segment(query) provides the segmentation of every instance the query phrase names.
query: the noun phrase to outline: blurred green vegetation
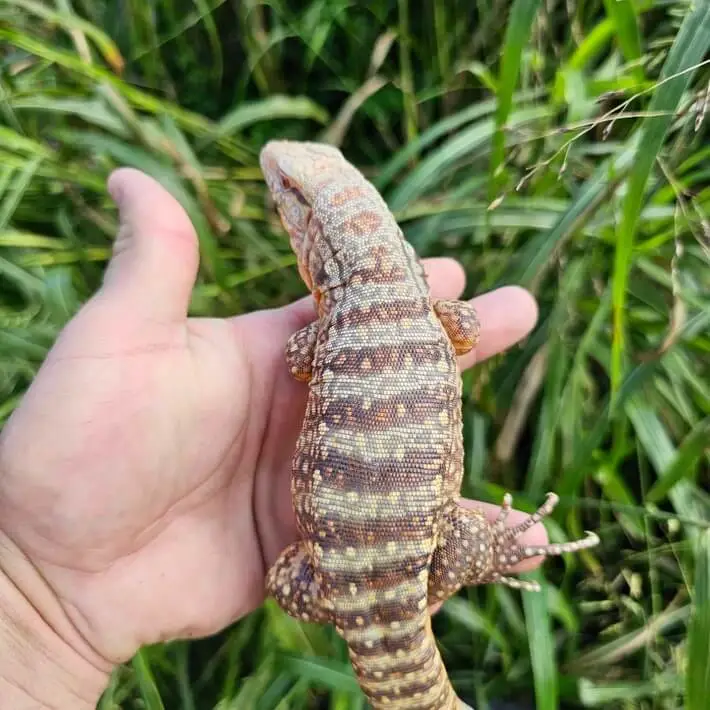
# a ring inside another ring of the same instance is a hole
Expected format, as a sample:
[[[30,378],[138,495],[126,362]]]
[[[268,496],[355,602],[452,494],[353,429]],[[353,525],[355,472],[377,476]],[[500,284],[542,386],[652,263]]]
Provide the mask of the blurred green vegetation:
[[[364,3],[334,0],[0,0],[0,414],[9,416],[62,326],[98,285],[116,232],[116,212],[104,188],[109,171],[120,165],[136,166],[159,179],[186,207],[200,235],[202,264],[191,312],[224,316],[288,302],[304,293],[285,238],[267,203],[256,155],[267,138],[284,137],[333,141],[375,181],[421,255],[455,255],[468,271],[467,296],[513,282],[533,290],[542,308],[538,328],[522,345],[465,375],[466,495],[499,502],[504,489],[513,492],[517,506],[532,510],[549,488],[561,494],[559,509],[548,527],[552,539],[564,539],[594,528],[604,539],[599,549],[547,563],[535,576],[544,586],[539,596],[493,587],[468,590],[446,604],[433,623],[457,691],[480,710],[516,699],[540,710],[559,708],[706,709],[710,692],[710,475],[710,270],[710,1],[612,0],[475,0],[376,0]],[[341,644],[331,629],[297,624],[270,603],[214,638],[145,649],[116,673],[100,707],[202,709],[364,708]]]

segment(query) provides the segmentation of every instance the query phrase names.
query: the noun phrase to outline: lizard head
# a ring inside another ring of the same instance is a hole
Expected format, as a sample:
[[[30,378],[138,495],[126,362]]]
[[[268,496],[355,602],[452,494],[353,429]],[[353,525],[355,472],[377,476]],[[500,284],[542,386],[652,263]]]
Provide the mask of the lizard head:
[[[343,164],[343,156],[337,148],[323,144],[283,140],[267,142],[260,154],[260,165],[280,218],[289,236],[292,248],[298,259],[299,272],[309,288],[313,291],[314,285],[307,266],[314,236],[308,229],[319,188],[333,176]]]

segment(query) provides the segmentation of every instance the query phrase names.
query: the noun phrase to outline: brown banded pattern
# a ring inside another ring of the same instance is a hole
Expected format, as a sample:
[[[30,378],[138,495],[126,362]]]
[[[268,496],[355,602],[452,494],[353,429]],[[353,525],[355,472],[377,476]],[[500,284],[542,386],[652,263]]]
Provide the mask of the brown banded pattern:
[[[302,540],[286,549],[269,573],[267,587],[287,612],[304,620],[330,620],[346,641],[358,680],[374,709],[447,710],[465,706],[455,695],[431,630],[428,602],[446,598],[463,584],[498,580],[515,587],[526,584],[503,576],[513,562],[538,554],[555,554],[596,544],[594,539],[527,549],[515,543],[518,535],[552,510],[553,499],[516,528],[505,530],[504,523],[510,503],[506,497],[500,519],[492,526],[480,512],[464,511],[456,506],[463,469],[463,444],[461,426],[461,380],[455,356],[473,349],[481,329],[473,307],[462,301],[431,301],[421,264],[380,195],[335,147],[320,144],[279,141],[267,145],[260,156],[263,171],[298,260],[299,271],[319,306],[317,325],[304,327],[289,340],[286,358],[293,375],[308,382],[309,396],[292,466],[292,496]]]
[[[307,269],[306,282],[319,292],[319,334],[308,370],[300,344],[310,339],[307,331],[291,340],[289,361],[295,374],[308,373],[310,394],[292,471],[292,488],[297,519],[320,580],[319,596],[339,631],[349,643],[352,661],[363,688],[374,707],[444,708],[455,699],[431,632],[427,606],[428,569],[434,549],[439,514],[444,504],[445,479],[461,465],[451,457],[462,452],[456,438],[460,432],[460,381],[453,348],[433,310],[421,265],[378,194],[364,179],[344,170],[335,180],[323,158],[321,179],[316,190],[291,175],[288,183],[304,186],[297,205],[289,206],[284,224],[297,224],[306,233],[293,236],[294,248]],[[303,201],[311,207],[307,215],[297,214]]]
[[[313,238],[314,247],[324,247],[318,257],[308,256],[314,285],[320,288],[320,344],[314,348],[309,401],[293,470],[294,501],[301,529],[312,547],[323,596],[336,627],[350,644],[352,660],[364,691],[375,707],[443,708],[442,699],[454,697],[429,626],[427,606],[428,567],[434,550],[438,517],[444,502],[445,478],[457,467],[451,452],[459,452],[460,380],[452,346],[434,312],[421,267],[374,191],[333,184],[318,193],[309,224],[319,224],[324,234]]]

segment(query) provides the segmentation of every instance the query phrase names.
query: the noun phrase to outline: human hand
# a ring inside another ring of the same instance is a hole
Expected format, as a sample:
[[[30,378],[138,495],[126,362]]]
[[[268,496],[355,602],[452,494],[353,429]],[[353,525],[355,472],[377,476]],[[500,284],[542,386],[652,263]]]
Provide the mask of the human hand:
[[[310,297],[285,307],[227,319],[186,318],[198,263],[197,239],[187,216],[175,200],[153,180],[135,170],[123,169],[113,175],[108,186],[120,209],[121,227],[102,287],[62,332],[26,395],[0,436],[0,572],[63,641],[91,665],[104,671],[130,658],[141,645],[214,633],[262,602],[265,573],[283,548],[297,537],[290,499],[290,461],[304,412],[307,386],[292,379],[285,366],[284,347],[289,336],[316,316]],[[474,299],[483,328],[477,353],[460,358],[463,369],[509,347],[530,332],[536,321],[536,305],[528,293],[512,286]],[[464,276],[459,264],[446,258],[424,262],[434,296],[455,299],[463,292]],[[537,525],[523,537],[530,545],[546,542],[544,527]],[[478,503],[494,518],[499,507]],[[514,510],[511,524],[525,516]],[[529,569],[536,563],[529,561],[517,569]]]

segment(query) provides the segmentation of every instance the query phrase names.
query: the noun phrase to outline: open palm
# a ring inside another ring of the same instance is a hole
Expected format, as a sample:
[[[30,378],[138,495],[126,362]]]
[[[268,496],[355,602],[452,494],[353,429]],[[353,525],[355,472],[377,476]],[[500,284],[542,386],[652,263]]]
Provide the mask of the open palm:
[[[188,319],[186,314],[197,269],[197,240],[191,224],[179,204],[149,177],[124,168],[113,175],[109,187],[120,208],[122,226],[103,286],[64,330],[0,439],[0,523],[3,546],[28,560],[46,582],[72,626],[89,645],[112,664],[129,658],[141,644],[213,633],[263,601],[265,570],[297,534],[290,502],[290,460],[305,408],[307,386],[290,378],[283,355],[287,337],[316,316],[309,298],[283,308],[227,319]],[[475,299],[483,327],[478,361],[510,346],[532,329],[537,314],[533,299],[522,289],[508,288]],[[455,299],[464,290],[463,272],[454,261],[444,259],[425,262],[434,296]],[[538,525],[525,536],[532,542],[545,542],[544,530]],[[462,358],[462,367],[473,365],[473,357]],[[493,516],[497,508],[481,504]]]

